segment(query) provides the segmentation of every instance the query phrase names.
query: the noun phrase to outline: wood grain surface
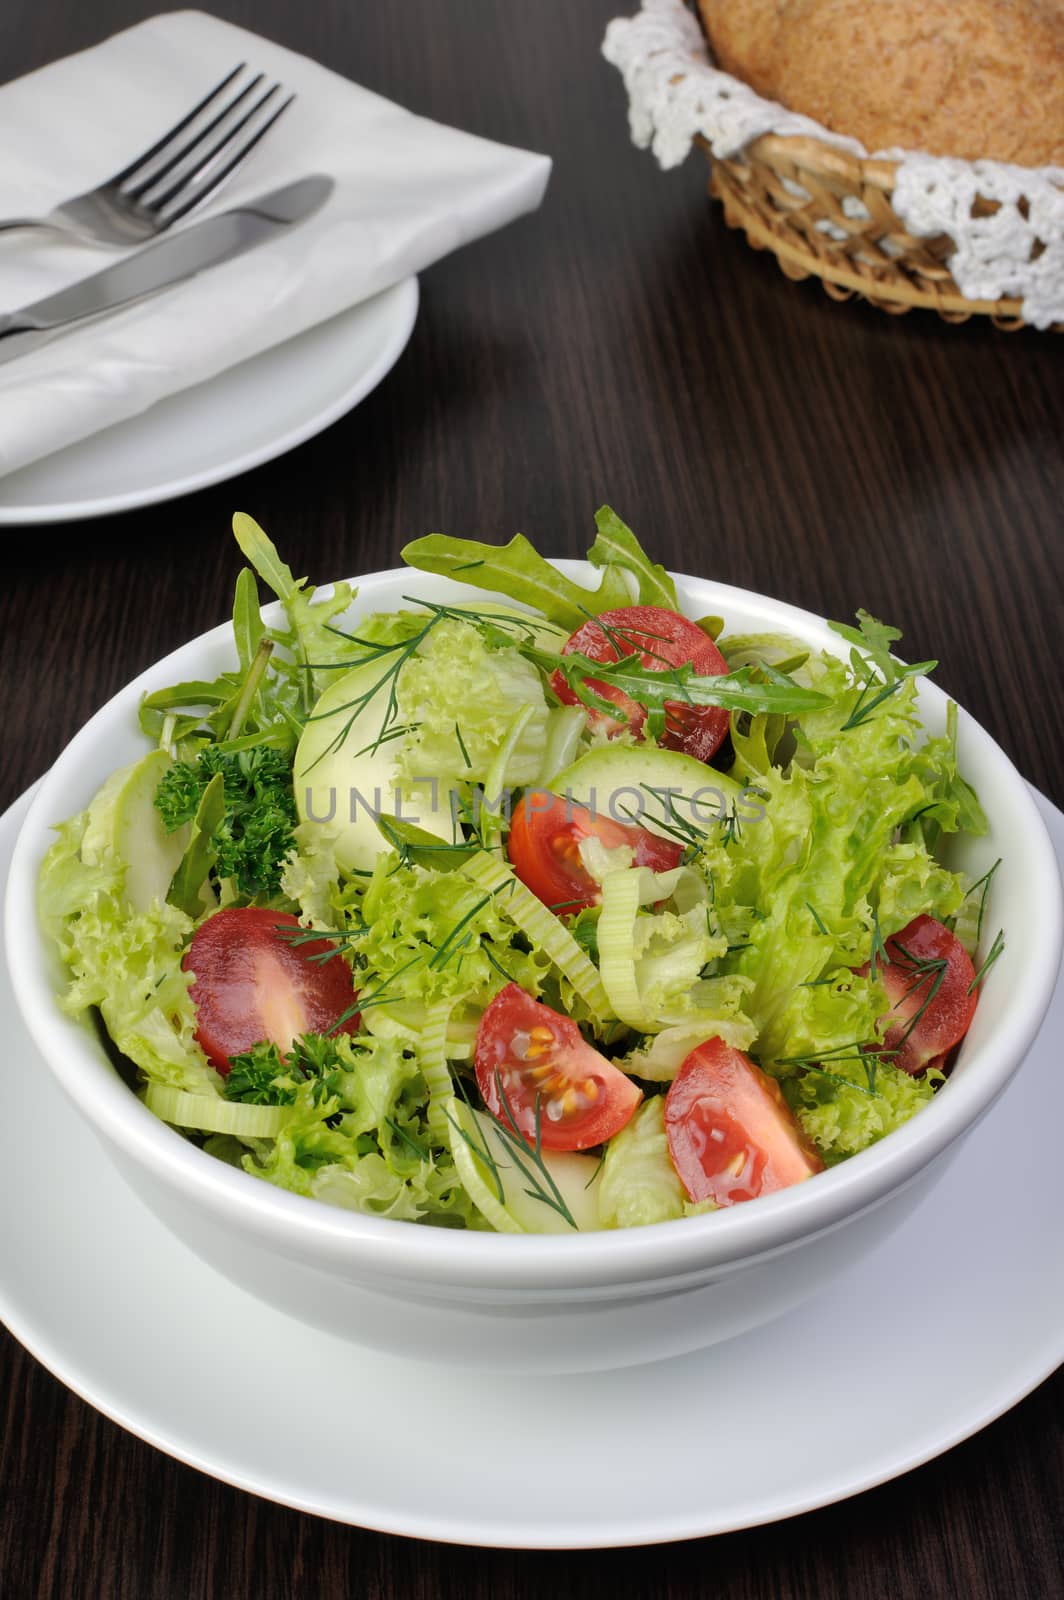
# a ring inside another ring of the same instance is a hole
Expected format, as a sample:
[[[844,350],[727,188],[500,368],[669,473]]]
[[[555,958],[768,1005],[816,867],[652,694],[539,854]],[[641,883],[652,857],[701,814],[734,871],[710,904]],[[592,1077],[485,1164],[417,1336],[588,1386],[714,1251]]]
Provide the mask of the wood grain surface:
[[[303,51],[425,115],[553,155],[556,172],[541,212],[425,273],[421,314],[410,347],[378,392],[316,440],[244,477],[168,506],[52,529],[1,530],[0,673],[4,705],[0,805],[7,806],[53,759],[86,717],[144,665],[225,616],[239,560],[227,528],[234,508],[257,516],[297,570],[324,578],[392,565],[403,541],[431,530],[502,539],[521,528],[550,554],[582,554],[596,506],[608,498],[670,566],[756,588],[835,617],[862,606],[903,626],[909,658],[938,657],[940,683],[989,728],[1032,782],[1064,803],[1061,681],[1064,341],[833,305],[815,284],[795,285],[728,231],[704,198],[704,171],[695,159],[669,175],[629,145],[622,84],[597,51],[615,0],[540,0],[518,7],[485,0],[243,0],[216,0],[216,12]],[[256,1500],[173,1462],[93,1413],[4,1334],[0,1339],[0,1593],[4,1600],[208,1600],[418,1596],[728,1596],[728,1600],[1055,1596],[1064,1593],[1060,1511],[1064,1486],[1064,1385],[1059,1375],[979,1436],[896,1483],[776,1527],[658,1550],[541,1556],[444,1548],[339,1527]],[[2,0],[0,74],[25,72],[150,14],[149,0]],[[920,1328],[884,1332],[922,1348]]]

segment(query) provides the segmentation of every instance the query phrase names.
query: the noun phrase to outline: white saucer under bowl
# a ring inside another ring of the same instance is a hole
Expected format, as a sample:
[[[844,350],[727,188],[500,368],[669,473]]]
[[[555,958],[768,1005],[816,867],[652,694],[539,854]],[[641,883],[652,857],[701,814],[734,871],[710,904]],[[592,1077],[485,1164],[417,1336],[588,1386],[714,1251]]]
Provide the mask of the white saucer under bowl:
[[[0,1211],[12,1224],[0,1231],[0,1313],[15,1337],[76,1393],[133,1433],[213,1476],[276,1501],[347,1523],[418,1537],[490,1546],[601,1547],[678,1540],[769,1522],[843,1498],[910,1470],[980,1429],[1024,1396],[1064,1359],[1064,1259],[1056,1245],[1064,1188],[1057,1138],[1064,1108],[1059,1042],[1064,1030],[1064,982],[1021,1071],[911,1218],[822,1295],[774,1324],[696,1354],[632,1370],[532,1379],[416,1364],[363,1350],[294,1321],[243,1293],[198,1260],[128,1190],[32,1048],[13,1003],[5,962],[0,970],[0,1097],[5,1109],[5,1159],[0,1165]],[[0,879],[28,802],[25,796],[0,821]],[[1064,861],[1064,815],[1038,797],[1059,856]]]
[[[417,278],[411,278],[204,383],[159,402],[142,414],[0,478],[0,525],[59,522],[94,517],[168,500],[230,478],[286,452],[326,428],[365,398],[391,369],[408,342],[416,320],[419,299]]]

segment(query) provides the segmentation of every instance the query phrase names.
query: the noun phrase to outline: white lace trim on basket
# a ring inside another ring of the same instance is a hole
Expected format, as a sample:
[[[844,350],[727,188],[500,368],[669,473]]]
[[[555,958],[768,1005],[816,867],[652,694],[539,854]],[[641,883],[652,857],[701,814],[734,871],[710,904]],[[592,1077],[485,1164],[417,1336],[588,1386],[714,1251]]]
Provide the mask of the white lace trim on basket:
[[[1021,299],[1025,321],[1040,329],[1064,320],[1064,167],[1028,168],[990,161],[971,162],[898,150],[879,153],[899,162],[891,204],[907,230],[919,238],[947,234],[957,246],[948,264],[962,295],[973,300]],[[632,141],[641,148],[650,147],[663,169],[682,163],[699,134],[719,159],[733,158],[749,143],[767,133],[812,136],[863,158],[870,153],[863,146],[756,94],[747,84],[713,67],[701,28],[682,0],[645,0],[637,16],[612,20],[604,36],[603,55],[622,72],[628,95]],[[998,205],[991,215],[971,215],[977,197]],[[857,216],[865,208],[852,199],[843,208]],[[823,231],[841,236],[840,230],[825,222]]]

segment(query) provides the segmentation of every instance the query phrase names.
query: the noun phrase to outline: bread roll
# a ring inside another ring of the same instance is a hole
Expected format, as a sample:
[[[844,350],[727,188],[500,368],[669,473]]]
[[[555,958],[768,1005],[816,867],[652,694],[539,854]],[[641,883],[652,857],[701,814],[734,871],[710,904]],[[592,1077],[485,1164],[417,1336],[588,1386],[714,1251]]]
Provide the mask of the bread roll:
[[[697,0],[717,62],[760,93],[860,141],[871,151],[900,147],[971,159],[988,158],[1034,166],[1064,162],[1064,0]]]

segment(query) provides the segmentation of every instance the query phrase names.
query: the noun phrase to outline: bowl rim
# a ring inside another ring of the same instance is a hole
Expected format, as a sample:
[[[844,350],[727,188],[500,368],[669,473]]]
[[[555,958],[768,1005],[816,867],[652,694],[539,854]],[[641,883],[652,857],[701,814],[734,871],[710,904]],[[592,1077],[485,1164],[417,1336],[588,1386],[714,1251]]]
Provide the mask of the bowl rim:
[[[1033,1041],[1055,988],[1064,929],[1060,876],[1051,841],[1026,783],[991,736],[959,707],[964,740],[997,768],[997,781],[1007,786],[1012,830],[1039,898],[1030,906],[1041,936],[1009,994],[1007,1047],[995,1035],[974,1049],[962,1073],[901,1129],[808,1182],[740,1207],[643,1227],[565,1235],[511,1235],[427,1227],[332,1207],[252,1178],[198,1149],[147,1110],[121,1079],[82,1023],[59,1012],[52,982],[53,960],[36,917],[36,875],[54,824],[67,816],[84,755],[128,721],[134,728],[140,697],[149,689],[190,676],[185,662],[231,640],[231,623],[225,622],[169,652],[120,689],[80,728],[41,780],[16,841],[7,885],[5,938],[14,992],[28,1032],[63,1090],[110,1149],[199,1209],[215,1211],[275,1250],[342,1272],[386,1277],[431,1291],[450,1289],[573,1291],[671,1280],[750,1262],[842,1225],[904,1186],[986,1113],[1018,1067]],[[728,615],[728,605],[763,611],[770,631],[788,631],[839,656],[844,644],[821,617],[761,592],[676,573],[683,610]],[[373,609],[374,596],[397,582],[463,595],[467,602],[492,594],[401,566],[353,578],[355,616]],[[920,680],[921,705],[943,713],[950,697],[935,684]],[[587,562],[551,557],[558,569],[578,579],[595,573]],[[262,608],[268,624],[281,616],[279,602]],[[25,938],[28,917],[38,935]]]

